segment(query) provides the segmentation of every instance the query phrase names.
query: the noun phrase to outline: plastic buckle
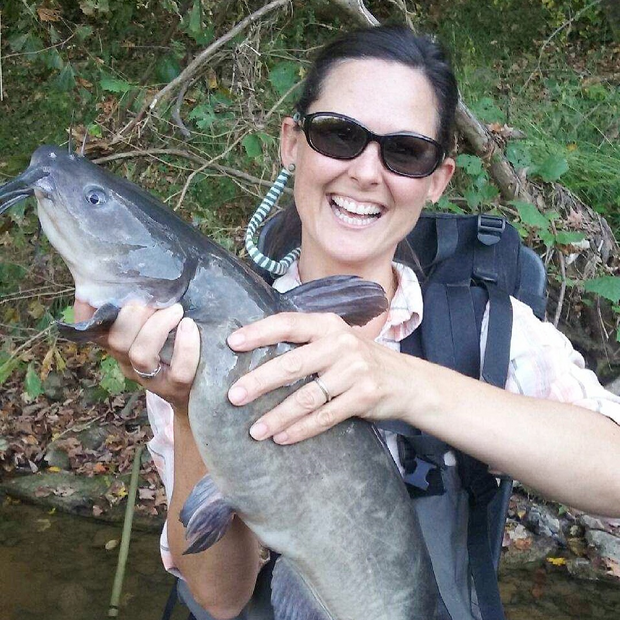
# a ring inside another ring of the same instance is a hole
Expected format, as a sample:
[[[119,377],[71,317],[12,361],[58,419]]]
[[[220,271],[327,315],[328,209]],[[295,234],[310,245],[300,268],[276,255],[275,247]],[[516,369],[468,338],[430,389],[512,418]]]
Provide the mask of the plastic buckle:
[[[477,229],[477,239],[483,244],[487,246],[493,245],[499,242],[506,226],[506,222],[504,218],[497,216],[481,214],[478,216]]]
[[[428,490],[430,483],[427,477],[430,471],[437,468],[437,466],[415,456],[415,461],[416,467],[414,471],[405,475],[404,479],[406,483],[414,486],[424,491]]]

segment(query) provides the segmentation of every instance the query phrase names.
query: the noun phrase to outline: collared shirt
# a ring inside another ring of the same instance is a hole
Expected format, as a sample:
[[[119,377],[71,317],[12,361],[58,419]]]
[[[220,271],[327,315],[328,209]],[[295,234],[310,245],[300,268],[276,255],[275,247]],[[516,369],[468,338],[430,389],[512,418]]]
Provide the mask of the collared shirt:
[[[572,346],[569,340],[551,324],[540,321],[526,304],[511,297],[513,309],[513,326],[508,374],[505,388],[510,392],[577,405],[603,414],[620,424],[620,398],[605,390],[593,372],[585,368],[584,359]],[[423,315],[423,300],[420,286],[414,271],[406,265],[392,263],[398,282],[398,286],[389,308],[386,321],[376,341],[396,351],[400,351],[400,342],[420,325]],[[147,391],[147,409],[154,436],[148,446],[165,487],[169,504],[171,497],[174,477],[173,428],[173,413],[169,403]],[[274,288],[280,292],[286,292],[301,284],[297,264],[295,262],[284,275],[274,282]],[[174,567],[167,540],[167,527],[163,528],[161,539],[161,553],[165,568],[178,575]],[[387,445],[398,464],[395,436],[387,432],[385,436]],[[484,350],[488,325],[488,310],[483,317],[481,336],[481,350]],[[447,452],[446,465],[454,465],[454,456]]]

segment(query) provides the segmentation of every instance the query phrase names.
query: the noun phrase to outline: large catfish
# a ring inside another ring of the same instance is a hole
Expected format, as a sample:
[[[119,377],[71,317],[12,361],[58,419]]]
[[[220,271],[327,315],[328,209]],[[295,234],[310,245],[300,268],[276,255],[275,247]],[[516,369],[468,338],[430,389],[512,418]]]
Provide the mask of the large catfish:
[[[312,439],[288,446],[254,441],[249,434],[251,424],[302,384],[279,389],[242,408],[230,405],[226,390],[245,373],[291,347],[285,344],[238,355],[227,346],[226,337],[238,327],[279,311],[335,311],[352,324],[363,324],[387,308],[382,288],[349,275],[319,280],[280,296],[240,261],[181,220],[162,203],[133,184],[102,169],[81,156],[44,145],[33,154],[30,166],[19,176],[0,188],[0,213],[28,196],[35,194],[42,228],[73,274],[77,297],[98,309],[91,320],[73,325],[58,324],[63,336],[80,342],[95,338],[108,330],[123,305],[138,302],[160,308],[179,302],[198,325],[201,336],[201,360],[190,398],[190,420],[193,434],[210,475],[197,485],[182,512],[191,553],[207,548],[223,535],[235,512],[267,547],[280,554],[272,578],[272,602],[277,620],[429,620],[435,615],[437,588],[417,517],[399,472],[372,424],[353,418]]]

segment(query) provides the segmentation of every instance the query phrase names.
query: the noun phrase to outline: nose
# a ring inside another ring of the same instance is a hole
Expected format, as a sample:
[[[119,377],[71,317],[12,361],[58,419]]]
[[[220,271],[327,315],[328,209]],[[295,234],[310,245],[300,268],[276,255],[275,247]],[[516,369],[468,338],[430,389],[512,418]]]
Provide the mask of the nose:
[[[376,141],[370,141],[367,145],[363,152],[349,162],[349,175],[354,179],[362,186],[372,186],[378,184],[385,169],[381,159],[380,146]]]

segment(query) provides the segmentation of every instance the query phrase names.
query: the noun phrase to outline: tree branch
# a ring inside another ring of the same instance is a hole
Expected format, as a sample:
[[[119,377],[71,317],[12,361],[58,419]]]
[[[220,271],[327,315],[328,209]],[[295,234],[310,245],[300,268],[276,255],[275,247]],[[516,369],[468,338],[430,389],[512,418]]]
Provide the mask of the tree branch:
[[[123,134],[132,130],[143,118],[145,114],[150,113],[169,99],[177,88],[190,81],[201,71],[208,60],[223,46],[249,26],[270,12],[290,3],[290,0],[274,0],[241,21],[228,32],[206,48],[173,80],[162,89],[156,93],[149,103],[145,104],[133,120],[120,130],[111,142],[112,146],[120,141]]]

